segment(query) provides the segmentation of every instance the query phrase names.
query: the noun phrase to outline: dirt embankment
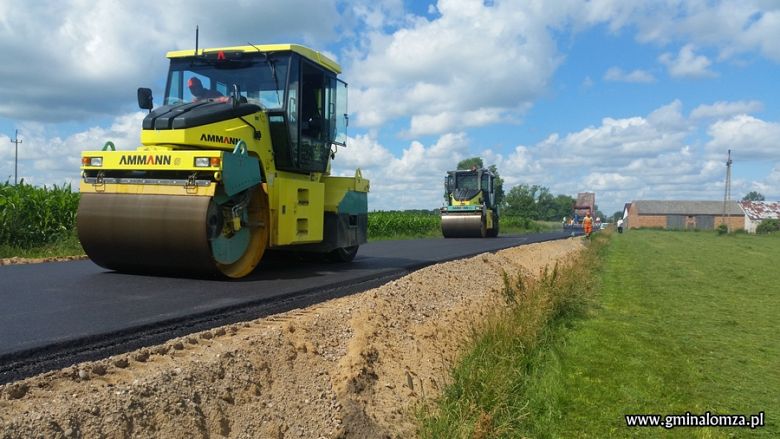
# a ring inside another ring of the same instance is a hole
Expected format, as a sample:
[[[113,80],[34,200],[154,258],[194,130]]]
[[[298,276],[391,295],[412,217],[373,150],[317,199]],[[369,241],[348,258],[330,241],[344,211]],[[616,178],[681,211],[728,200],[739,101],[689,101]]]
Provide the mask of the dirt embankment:
[[[438,396],[448,381],[451,367],[475,326],[501,302],[502,273],[536,275],[546,266],[574,256],[582,246],[580,238],[525,246],[431,266],[367,292],[266,318],[174,339],[164,344],[95,362],[89,362],[0,387],[0,438],[57,437],[111,438],[144,437],[328,438],[333,437],[411,437],[415,432],[414,408],[418,402]]]

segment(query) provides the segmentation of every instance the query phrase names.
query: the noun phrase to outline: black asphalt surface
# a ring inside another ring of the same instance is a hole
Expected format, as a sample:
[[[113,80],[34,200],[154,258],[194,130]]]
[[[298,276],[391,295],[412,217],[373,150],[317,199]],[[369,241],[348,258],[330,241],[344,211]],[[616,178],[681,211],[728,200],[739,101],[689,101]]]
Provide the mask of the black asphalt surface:
[[[555,231],[542,233],[483,239],[431,239],[371,242],[362,246],[353,262],[340,264],[301,261],[289,258],[278,258],[263,262],[253,274],[240,280],[200,279],[125,274],[105,270],[90,261],[60,262],[0,267],[0,384],[51,369],[127,351],[200,330],[288,310],[371,288],[431,264],[530,243],[570,237],[571,232]]]

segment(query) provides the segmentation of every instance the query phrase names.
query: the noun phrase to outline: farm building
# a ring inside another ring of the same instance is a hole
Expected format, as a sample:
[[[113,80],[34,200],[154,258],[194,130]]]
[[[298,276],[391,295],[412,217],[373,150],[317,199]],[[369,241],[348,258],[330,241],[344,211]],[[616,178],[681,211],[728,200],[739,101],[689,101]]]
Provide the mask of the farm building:
[[[627,228],[636,228],[692,229],[712,230],[723,222],[724,203],[720,201],[685,201],[681,200],[667,201],[641,200],[629,203],[627,207],[628,215]],[[735,201],[731,201],[726,204],[726,211],[725,220],[731,231],[745,228],[745,214],[739,204]]]
[[[742,201],[739,203],[745,213],[744,228],[748,233],[756,233],[756,228],[764,219],[780,219],[780,202],[752,201]]]

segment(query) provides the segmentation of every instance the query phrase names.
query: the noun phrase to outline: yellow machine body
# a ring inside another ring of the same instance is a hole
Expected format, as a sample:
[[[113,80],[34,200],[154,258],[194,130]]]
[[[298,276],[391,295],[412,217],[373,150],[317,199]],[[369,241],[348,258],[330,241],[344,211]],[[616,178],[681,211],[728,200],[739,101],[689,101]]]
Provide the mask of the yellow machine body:
[[[447,238],[474,237],[497,237],[499,230],[499,222],[498,209],[495,197],[493,173],[486,169],[474,169],[470,170],[450,171],[445,181],[448,201],[447,205],[441,209],[441,224],[443,236]]]
[[[298,45],[270,45],[169,52],[172,63],[164,106],[149,112],[141,132],[141,146],[134,150],[113,151],[114,147],[82,152],[81,201],[77,226],[86,252],[97,263],[111,269],[127,271],[157,271],[189,273],[221,273],[229,277],[243,277],[253,270],[267,248],[322,253],[336,260],[352,260],[359,244],[366,242],[368,182],[357,169],[354,177],[330,176],[330,162],[338,145],[345,146],[346,134],[339,132],[339,117],[347,118],[335,112],[346,104],[346,85],[337,83],[338,64],[319,53]],[[193,79],[211,83],[212,94],[227,93],[226,99],[186,102],[185,85]],[[304,114],[306,104],[320,112],[311,117]],[[277,108],[267,108],[268,102],[279,104]],[[192,72],[187,61],[197,66]]]

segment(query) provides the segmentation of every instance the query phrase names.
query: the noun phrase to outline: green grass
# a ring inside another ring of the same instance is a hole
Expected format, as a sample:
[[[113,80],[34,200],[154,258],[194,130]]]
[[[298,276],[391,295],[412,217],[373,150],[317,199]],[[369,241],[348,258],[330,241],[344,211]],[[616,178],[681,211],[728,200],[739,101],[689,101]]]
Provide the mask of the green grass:
[[[596,271],[598,292],[585,317],[571,314],[552,321],[533,347],[524,352],[502,351],[493,357],[510,361],[515,366],[500,372],[510,384],[498,383],[501,391],[496,395],[496,383],[488,378],[496,372],[488,362],[483,372],[468,363],[472,357],[488,350],[479,344],[491,341],[482,339],[454,372],[456,389],[462,376],[477,375],[484,387],[473,395],[450,389],[436,412],[436,422],[443,419],[461,426],[450,430],[430,428],[430,417],[423,425],[424,436],[469,437],[475,429],[486,433],[483,437],[593,438],[612,437],[780,437],[780,274],[780,236],[755,236],[742,234],[719,236],[714,232],[689,233],[642,230],[613,236],[604,254],[603,268]],[[626,427],[624,414],[702,414],[706,412],[748,415],[765,412],[767,426],[754,430],[739,428],[694,428]],[[479,417],[467,416],[452,407],[472,407],[467,413],[480,413]]]
[[[13,257],[30,258],[42,258],[84,255],[84,251],[76,235],[75,230],[50,243],[31,247],[23,247],[0,244],[0,258],[9,258]]]
[[[472,348],[460,359],[452,374],[452,382],[436,405],[423,407],[420,412],[420,436],[425,438],[520,437],[525,433],[529,411],[527,389],[533,385],[532,371],[536,369],[541,357],[540,353],[545,352],[553,344],[558,328],[582,314],[595,286],[595,278],[588,273],[599,265],[599,254],[607,239],[605,234],[595,236],[587,252],[574,264],[557,266],[547,271],[539,282],[527,277],[505,275],[504,294],[508,307],[500,310],[473,334]]]
[[[694,233],[651,231],[634,231],[621,235],[615,235],[606,259],[598,308],[560,343],[560,351],[548,353],[546,363],[535,378],[537,385],[528,391],[534,410],[528,433],[537,437],[596,437],[657,436],[659,429],[625,427],[623,415],[630,413],[680,414],[705,412],[743,414],[767,413],[769,426],[753,431],[718,428],[676,428],[666,434],[677,437],[727,437],[749,435],[772,437],[780,436],[780,324],[780,279],[777,262],[780,258],[780,238],[743,235],[720,236],[708,232]]]

